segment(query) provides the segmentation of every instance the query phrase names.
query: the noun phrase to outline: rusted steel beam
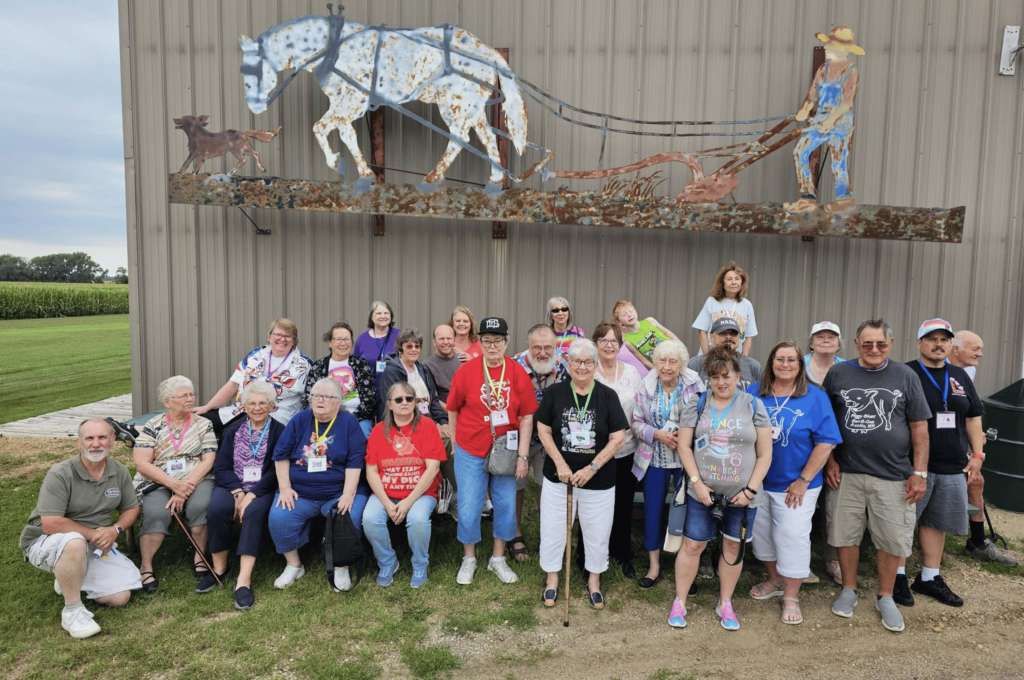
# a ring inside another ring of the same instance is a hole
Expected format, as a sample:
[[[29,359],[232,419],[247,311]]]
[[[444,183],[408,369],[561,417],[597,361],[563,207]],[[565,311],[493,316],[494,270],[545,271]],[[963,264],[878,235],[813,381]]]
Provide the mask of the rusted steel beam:
[[[841,214],[832,215],[819,209],[805,213],[788,214],[780,204],[682,203],[667,195],[637,201],[607,197],[595,192],[545,191],[513,188],[492,196],[475,187],[447,186],[425,194],[412,185],[379,184],[360,194],[352,183],[182,174],[169,175],[169,202],[178,204],[232,206],[495,221],[545,223],[779,235],[824,236],[959,243],[962,238],[965,208],[920,208],[859,205]]]
[[[385,137],[384,132],[384,108],[378,108],[370,113],[371,147],[371,161],[370,165],[375,175],[374,184],[383,184],[385,179],[384,174],[385,159],[384,144]],[[375,236],[385,236],[385,227],[384,216],[376,213],[373,217],[373,230]]]
[[[497,148],[501,167],[508,169],[508,137],[497,135]],[[492,125],[502,132],[508,133],[508,128],[504,117],[502,104],[498,103],[493,108],[493,116]],[[507,239],[507,223],[502,221],[493,221],[492,226],[492,238],[499,240]],[[494,48],[508,64],[509,60],[509,48]],[[508,189],[508,177],[504,176],[502,180],[502,189]],[[497,98],[502,93],[496,89],[492,95]],[[499,85],[496,77],[495,86]]]

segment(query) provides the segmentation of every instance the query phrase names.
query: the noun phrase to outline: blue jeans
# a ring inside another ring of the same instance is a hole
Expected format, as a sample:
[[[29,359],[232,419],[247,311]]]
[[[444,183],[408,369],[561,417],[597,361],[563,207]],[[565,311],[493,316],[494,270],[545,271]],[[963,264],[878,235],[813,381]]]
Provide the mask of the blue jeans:
[[[366,438],[369,438],[371,432],[373,428],[373,422],[370,420],[358,420],[362,432]]]
[[[715,538],[718,528],[711,518],[710,508],[691,496],[687,498],[687,513],[684,526],[684,536],[693,542],[708,542]],[[723,537],[736,542],[740,542],[741,527],[745,512],[747,523],[746,542],[750,542],[753,537],[753,532],[757,508],[741,507],[727,507],[724,513],[721,525]]]
[[[312,519],[318,514],[328,517],[332,508],[336,508],[340,496],[326,501],[309,499],[300,497],[295,502],[294,509],[290,511],[278,505],[279,492],[275,492],[274,504],[270,511],[268,522],[270,531],[278,553],[282,554],[296,550],[309,541],[309,526]],[[352,520],[357,532],[362,533],[362,514],[367,502],[367,496],[357,494],[350,511]]]
[[[665,500],[669,490],[669,481],[673,481],[673,489],[679,489],[681,485],[682,472],[681,468],[666,469],[649,466],[642,481],[644,498],[643,512],[644,518],[644,531],[643,548],[648,551],[659,550],[663,549],[665,529],[662,523],[663,512],[666,506]]]
[[[388,527],[390,519],[380,499],[375,495],[370,497],[366,504],[362,519],[363,530],[372,547],[381,571],[397,568],[397,557],[391,543]],[[431,534],[431,514],[438,501],[432,496],[422,495],[413,504],[404,520],[407,530],[409,544],[412,551],[412,565],[414,572],[427,569],[429,561],[428,553]]]
[[[493,508],[493,537],[500,540],[510,541],[516,537],[516,504],[517,482],[515,476],[503,476],[491,475],[484,470],[485,459],[472,455],[455,444],[455,474],[458,491],[458,519],[457,538],[463,545],[474,545],[481,541],[481,514],[488,487]]]

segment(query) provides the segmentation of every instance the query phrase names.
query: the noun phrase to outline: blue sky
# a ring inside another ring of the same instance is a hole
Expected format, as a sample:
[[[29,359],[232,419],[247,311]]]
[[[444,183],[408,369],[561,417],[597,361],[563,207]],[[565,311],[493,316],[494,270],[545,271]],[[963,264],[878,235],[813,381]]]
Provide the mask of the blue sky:
[[[0,0],[3,29],[0,45],[0,231],[0,252],[29,257],[56,252],[85,251],[112,274],[118,266],[127,266],[123,141],[121,107],[117,4],[115,0],[63,1]]]

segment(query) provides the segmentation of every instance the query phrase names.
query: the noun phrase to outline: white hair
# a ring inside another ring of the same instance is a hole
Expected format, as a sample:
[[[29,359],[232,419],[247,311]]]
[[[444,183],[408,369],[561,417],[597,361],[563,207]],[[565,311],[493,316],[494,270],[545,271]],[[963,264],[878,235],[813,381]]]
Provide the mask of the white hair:
[[[332,378],[326,377],[317,381],[312,388],[311,393],[322,385],[328,385],[340,401],[344,395],[340,384]]]
[[[572,342],[567,353],[567,360],[582,359],[590,359],[596,364],[599,359],[598,351],[595,343],[589,339],[579,338]]]
[[[654,362],[663,357],[667,358],[675,356],[684,367],[689,360],[688,351],[684,343],[678,340],[668,340],[660,343],[654,349],[652,358]]]
[[[162,402],[167,399],[174,397],[176,392],[182,387],[186,387],[194,392],[194,385],[190,379],[181,375],[178,375],[167,378],[158,385],[157,392],[158,399]]]
[[[255,395],[262,395],[267,399],[271,406],[275,405],[277,401],[277,393],[275,388],[269,383],[263,380],[256,380],[251,382],[242,390],[241,401],[242,405],[247,404],[250,398]]]

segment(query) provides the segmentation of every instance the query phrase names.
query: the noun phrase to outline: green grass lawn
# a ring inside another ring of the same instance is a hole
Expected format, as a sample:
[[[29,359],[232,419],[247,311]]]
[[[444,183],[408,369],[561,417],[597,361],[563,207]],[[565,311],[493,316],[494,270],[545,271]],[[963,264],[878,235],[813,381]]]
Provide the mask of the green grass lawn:
[[[129,316],[117,315],[0,321],[0,424],[76,406],[131,392],[129,329]]]

